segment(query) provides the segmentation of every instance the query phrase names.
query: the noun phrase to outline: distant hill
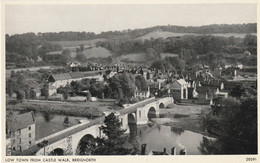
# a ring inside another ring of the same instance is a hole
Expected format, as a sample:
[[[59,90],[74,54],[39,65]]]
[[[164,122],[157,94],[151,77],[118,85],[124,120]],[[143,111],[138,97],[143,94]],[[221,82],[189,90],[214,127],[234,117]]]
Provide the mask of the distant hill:
[[[196,36],[207,35],[220,36],[224,37],[228,37],[232,36],[241,38],[246,37],[244,36],[248,33],[220,33],[206,34],[190,33],[177,33],[162,31],[153,31],[155,32],[151,32],[143,36],[136,38],[137,39],[143,40],[147,39],[151,39],[151,38],[155,39],[160,38],[177,37],[180,37],[186,35],[192,35]],[[255,33],[250,33],[253,35],[258,35]]]
[[[187,35],[197,35],[199,34],[187,33],[177,33],[162,31],[153,31],[155,32],[151,32],[143,36],[137,38],[137,39],[146,40],[144,39],[149,39],[153,38],[156,39],[161,37],[162,38],[175,37]]]
[[[15,55],[18,58],[29,60],[36,60],[40,54],[40,56],[45,55],[47,52],[67,49],[71,50],[72,55],[75,55],[77,46],[78,47],[82,44],[86,47],[96,46],[97,41],[99,45],[110,50],[111,52],[104,50],[96,50],[94,49],[85,51],[87,57],[91,56],[111,56],[113,52],[119,55],[135,52],[145,52],[144,47],[138,47],[138,43],[134,45],[123,45],[124,42],[128,42],[137,39],[145,39],[163,37],[163,38],[176,36],[191,35],[201,35],[208,34],[218,36],[223,36],[228,37],[232,35],[238,37],[242,37],[246,34],[256,34],[257,24],[255,23],[250,23],[248,24],[217,24],[201,26],[197,27],[189,26],[188,27],[182,26],[166,25],[168,26],[158,26],[141,29],[132,29],[117,31],[108,31],[97,34],[90,32],[76,32],[70,31],[64,32],[36,33],[29,33],[9,35],[7,33],[5,38],[7,59]],[[247,45],[251,45],[247,48],[251,53],[256,54],[256,46],[252,48],[250,41]],[[159,54],[161,51],[159,47],[150,46]],[[206,46],[207,51],[214,49],[215,48]],[[178,49],[177,50],[171,47],[172,52],[177,53]],[[200,53],[205,53],[205,49],[203,52],[200,48]],[[136,57],[130,56],[129,60]],[[210,41],[215,44],[214,40],[207,40]],[[140,49],[132,49],[134,47]],[[22,60],[18,62],[26,62]],[[120,44],[124,46],[117,46]],[[253,40],[257,40],[254,37]]]

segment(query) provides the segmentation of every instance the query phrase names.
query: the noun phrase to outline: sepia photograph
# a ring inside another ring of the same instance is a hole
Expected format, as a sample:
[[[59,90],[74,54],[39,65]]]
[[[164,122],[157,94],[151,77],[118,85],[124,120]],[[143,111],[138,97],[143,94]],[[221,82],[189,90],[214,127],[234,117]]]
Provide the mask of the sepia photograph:
[[[95,162],[91,156],[115,156],[124,155],[130,157],[142,155],[252,155],[244,161],[257,161],[258,152],[257,71],[257,1],[253,3],[209,3],[129,4],[43,3],[37,4],[23,3],[3,3],[4,16],[2,35],[4,61],[2,67],[2,85],[4,102],[2,106],[2,136],[4,157],[21,156],[44,156],[48,158],[52,156],[73,156],[72,162]],[[81,156],[88,156],[86,160]]]

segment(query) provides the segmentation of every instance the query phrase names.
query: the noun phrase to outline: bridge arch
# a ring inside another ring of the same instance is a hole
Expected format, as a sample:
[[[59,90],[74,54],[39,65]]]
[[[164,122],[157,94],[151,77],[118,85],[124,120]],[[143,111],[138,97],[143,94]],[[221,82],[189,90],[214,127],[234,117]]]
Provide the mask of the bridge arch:
[[[134,114],[133,113],[129,113],[128,116],[128,125],[131,124],[136,124],[136,118]]]
[[[94,140],[94,136],[90,134],[87,134],[83,136],[78,143],[76,151],[76,155],[90,155],[92,154],[92,150],[95,145]]]
[[[65,155],[65,151],[61,148],[55,148],[54,150],[49,153],[49,155],[56,156],[57,154],[57,156],[61,155]]]
[[[156,109],[154,107],[150,107],[149,111],[148,109],[148,115],[147,113],[148,120],[151,120],[152,118],[156,118]]]
[[[161,108],[165,108],[164,102],[163,104],[162,101],[159,105],[160,110]]]
[[[134,113],[129,113],[127,117],[128,117],[128,122],[129,132],[130,136],[129,139],[130,142],[134,140],[136,136],[137,132],[137,123],[136,114]]]

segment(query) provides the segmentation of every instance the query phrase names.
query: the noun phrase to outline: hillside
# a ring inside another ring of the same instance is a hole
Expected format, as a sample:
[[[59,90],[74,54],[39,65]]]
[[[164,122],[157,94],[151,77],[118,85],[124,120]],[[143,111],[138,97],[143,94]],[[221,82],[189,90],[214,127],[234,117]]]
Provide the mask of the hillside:
[[[177,33],[161,31],[153,31],[155,32],[151,32],[143,36],[136,38],[138,40],[142,40],[154,38],[153,39],[161,38],[176,37],[180,37],[186,35],[192,35],[196,36],[209,35],[225,37],[235,36],[234,37],[244,38],[247,33],[222,33],[206,34],[189,33]],[[256,36],[257,34],[255,33],[251,33],[251,34]]]
[[[153,38],[156,39],[161,37],[161,38],[176,37],[186,35],[197,35],[199,34],[187,33],[175,33],[171,32],[159,31],[153,31],[155,32],[151,32],[143,36],[136,38],[142,40]]]
[[[98,47],[95,47],[87,49],[82,52],[85,56],[87,58],[97,58],[101,57],[102,58],[106,58],[113,55],[113,53],[108,50],[104,48],[100,47],[96,48]]]
[[[143,53],[129,53],[131,54],[127,54],[120,57],[119,60],[125,62],[146,62],[148,58],[147,59],[147,54]]]
[[[67,49],[68,48],[74,48],[78,47],[82,44],[87,47],[88,46],[95,45],[96,43],[96,42],[100,41],[104,41],[107,39],[101,38],[97,38],[99,39],[88,40],[70,41],[51,41],[51,43],[55,44],[59,44],[63,47]]]

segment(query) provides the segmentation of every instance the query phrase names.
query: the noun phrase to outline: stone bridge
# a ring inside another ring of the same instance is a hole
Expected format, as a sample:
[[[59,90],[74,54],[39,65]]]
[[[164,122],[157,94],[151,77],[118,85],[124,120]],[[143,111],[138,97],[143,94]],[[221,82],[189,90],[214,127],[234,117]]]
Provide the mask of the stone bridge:
[[[24,151],[21,155],[80,155],[82,151],[81,144],[85,146],[90,144],[92,139],[96,137],[100,137],[103,136],[99,128],[103,123],[105,116],[92,120],[89,122],[85,122],[71,127],[37,141],[36,144],[44,141],[49,143],[44,144],[40,145],[42,146],[36,145]],[[127,130],[128,134],[130,132],[129,127],[130,124],[140,125],[141,124],[146,124],[152,118],[158,117],[160,108],[163,108],[174,102],[172,97],[167,97],[159,99],[150,98],[137,103],[126,106],[124,109],[117,111],[121,114],[118,117],[122,124],[122,128]],[[84,154],[87,154],[87,152],[84,148]]]

